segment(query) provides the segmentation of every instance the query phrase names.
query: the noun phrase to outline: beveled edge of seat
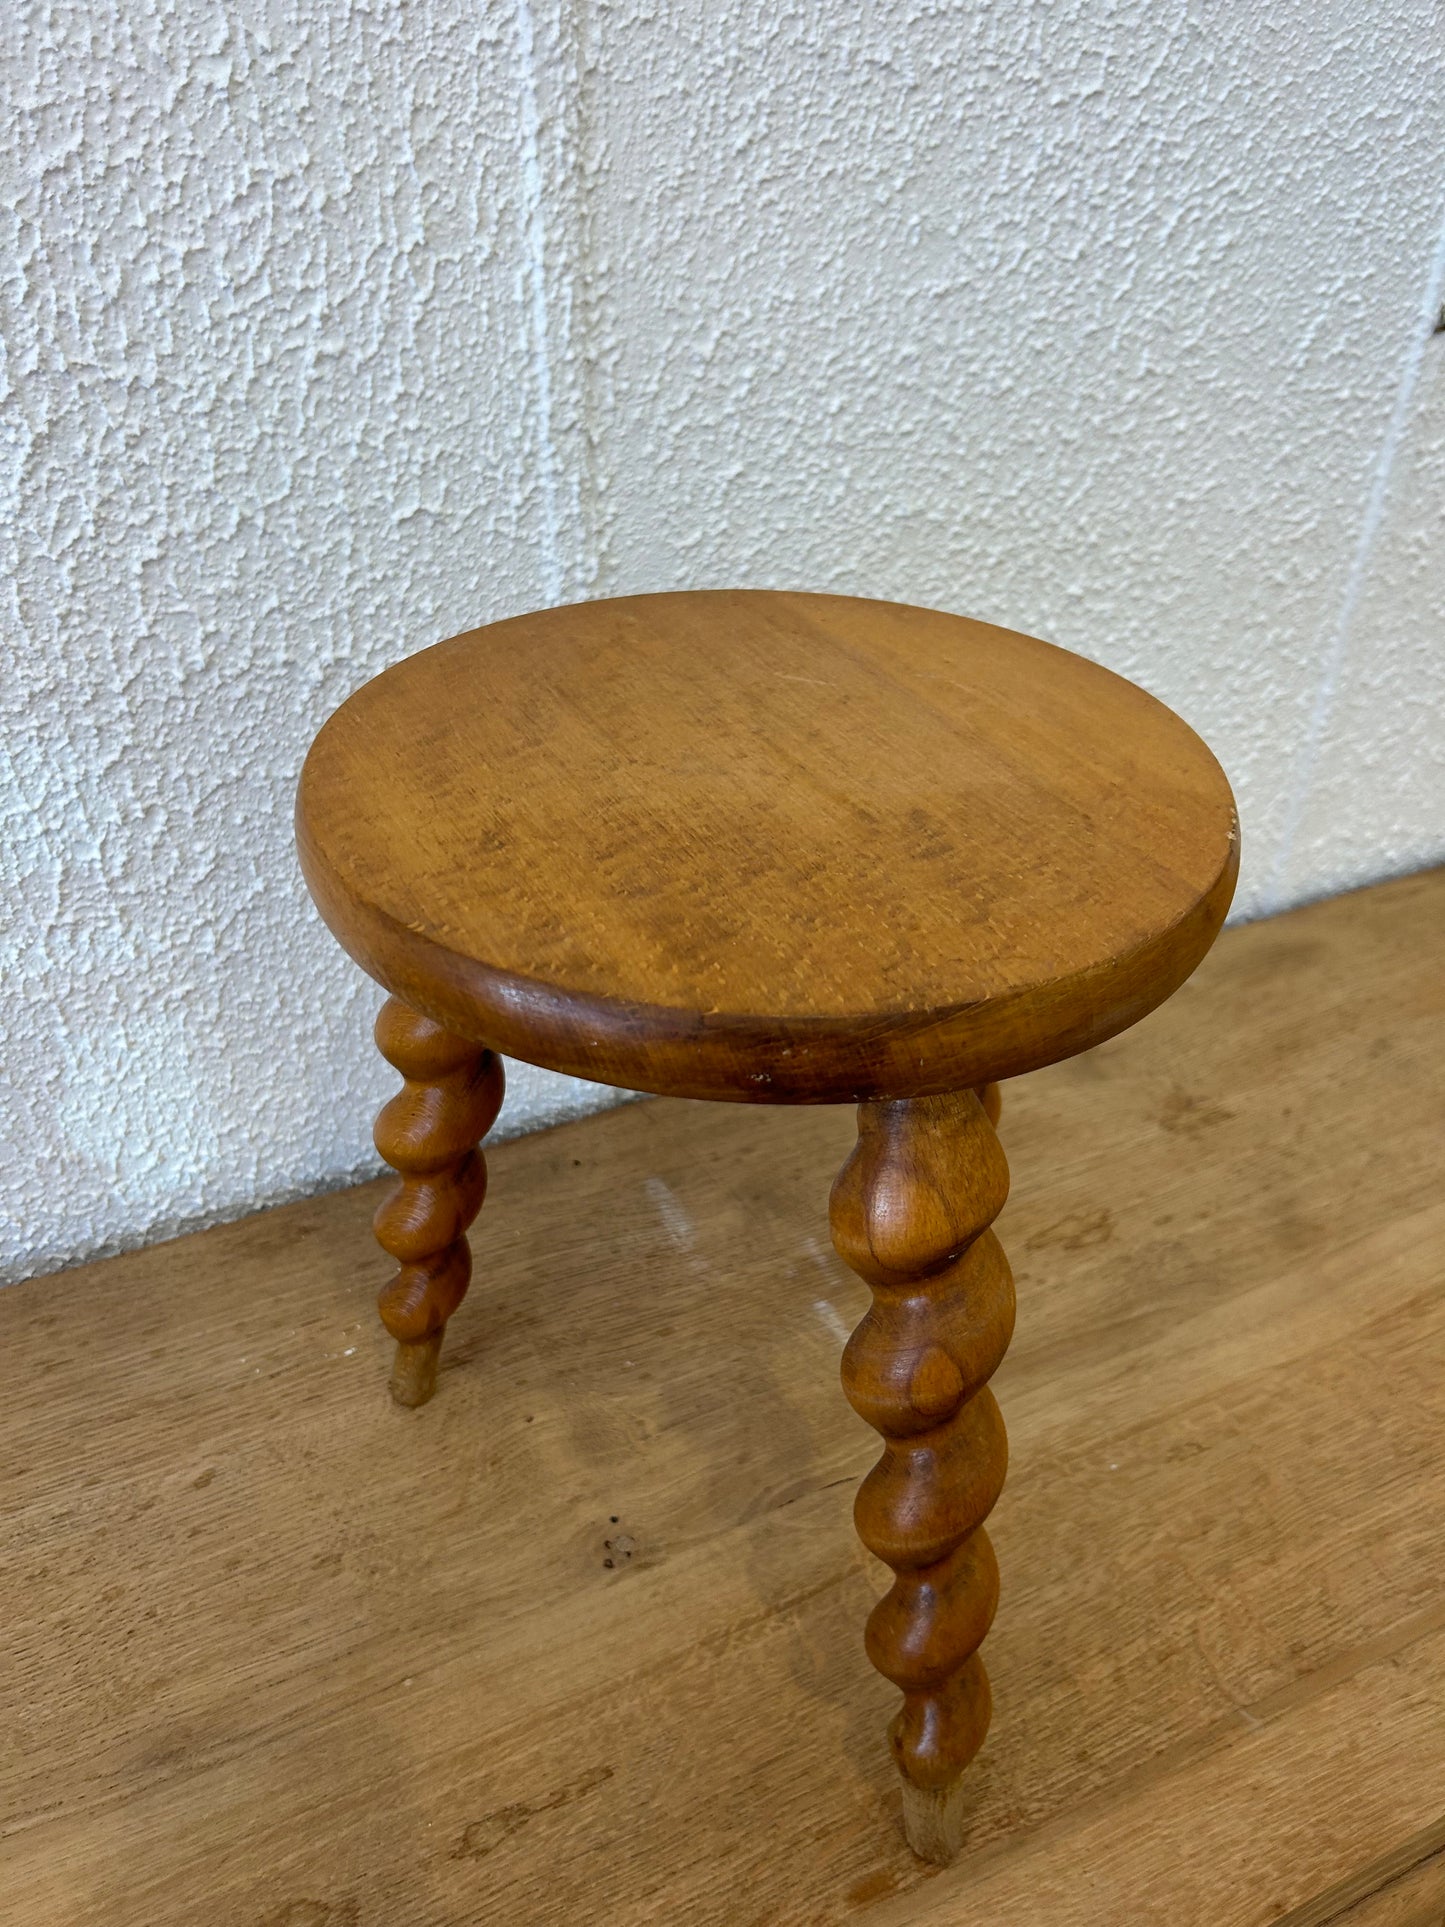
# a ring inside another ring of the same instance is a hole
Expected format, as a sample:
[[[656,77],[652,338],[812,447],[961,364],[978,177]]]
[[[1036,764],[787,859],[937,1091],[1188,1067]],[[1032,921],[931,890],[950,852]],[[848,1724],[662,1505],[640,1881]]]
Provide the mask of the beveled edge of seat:
[[[1209,950],[1230,907],[1238,874],[1240,843],[1237,816],[1232,817],[1225,858],[1217,878],[1174,924],[1132,949],[1084,970],[974,1003],[897,1015],[794,1019],[639,1005],[563,989],[479,962],[351,897],[311,837],[302,812],[304,773],[295,815],[302,874],[326,924],[353,959],[389,992],[452,1030],[518,1060],[597,1083],[657,1095],[756,1103],[837,1103],[935,1095],[1012,1077],[1084,1051],[1125,1030],[1167,999],[1188,978]]]

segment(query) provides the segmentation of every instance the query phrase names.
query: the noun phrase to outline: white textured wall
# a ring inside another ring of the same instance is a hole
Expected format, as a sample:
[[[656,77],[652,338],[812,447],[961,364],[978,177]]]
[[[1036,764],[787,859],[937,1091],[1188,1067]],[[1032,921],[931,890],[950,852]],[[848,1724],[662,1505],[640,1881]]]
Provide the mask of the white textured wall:
[[[369,1169],[368,1116],[392,1084],[367,1042],[375,996],[310,915],[290,851],[291,787],[310,733],[350,688],[399,655],[472,623],[578,595],[722,582],[801,585],[934,602],[1041,633],[1131,673],[1181,710],[1222,754],[1243,806],[1246,915],[1445,855],[1445,336],[1428,332],[1445,292],[1445,20],[1436,0],[1257,5],[771,0],[435,0],[160,6],[156,0],[50,0],[0,22],[0,329],[3,333],[3,755],[0,788],[6,1048],[0,1273],[17,1276]],[[507,1121],[518,1129],[586,1101],[585,1089],[518,1069]]]

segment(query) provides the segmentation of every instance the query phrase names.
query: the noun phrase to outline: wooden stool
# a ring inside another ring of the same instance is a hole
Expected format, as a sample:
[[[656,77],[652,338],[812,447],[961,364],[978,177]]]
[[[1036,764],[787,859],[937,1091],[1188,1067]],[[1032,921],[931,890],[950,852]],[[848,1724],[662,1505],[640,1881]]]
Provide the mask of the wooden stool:
[[[1239,842],[1229,785],[1208,750],[1170,710],[1109,671],[1032,638],[919,608],[829,596],[741,591],[631,597],[526,615],[439,644],[393,667],[350,697],[320,732],[303,769],[296,822],[304,872],[322,915],[345,948],[388,992],[376,1041],[406,1083],[379,1115],[375,1143],[402,1179],[377,1212],[376,1236],[401,1267],[380,1301],[398,1348],[392,1392],[406,1406],[431,1396],[444,1329],[470,1279],[467,1231],[486,1190],[480,1143],[501,1106],[502,1054],[639,1092],[757,1103],[858,1103],[859,1139],[831,1192],[832,1241],[874,1296],[843,1357],[844,1390],[886,1446],[856,1497],[858,1533],[896,1577],[866,1624],[869,1658],[905,1695],[891,1731],[910,1843],[925,1859],[948,1861],[962,1839],[961,1773],[986,1734],[991,1696],[978,1650],[995,1611],[998,1571],[983,1525],[1005,1477],[1006,1437],[988,1382],[1012,1335],[1014,1286],[991,1225],[1008,1192],[995,1083],[1091,1047],[1132,1024],[1176,990],[1211,946],[1235,886]]]

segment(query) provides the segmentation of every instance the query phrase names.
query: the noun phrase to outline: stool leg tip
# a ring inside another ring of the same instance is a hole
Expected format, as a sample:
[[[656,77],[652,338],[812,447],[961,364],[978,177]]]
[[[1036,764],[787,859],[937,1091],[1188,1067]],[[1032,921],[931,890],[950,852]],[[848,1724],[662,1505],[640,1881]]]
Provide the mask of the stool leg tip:
[[[435,1390],[443,1333],[439,1331],[416,1343],[399,1342],[397,1346],[390,1384],[391,1394],[396,1403],[407,1408],[416,1408],[426,1403],[432,1396]]]
[[[909,1846],[918,1857],[932,1864],[946,1866],[954,1861],[963,1845],[968,1782],[963,1776],[947,1787],[939,1789],[921,1789],[906,1779],[902,1781],[904,1827]]]

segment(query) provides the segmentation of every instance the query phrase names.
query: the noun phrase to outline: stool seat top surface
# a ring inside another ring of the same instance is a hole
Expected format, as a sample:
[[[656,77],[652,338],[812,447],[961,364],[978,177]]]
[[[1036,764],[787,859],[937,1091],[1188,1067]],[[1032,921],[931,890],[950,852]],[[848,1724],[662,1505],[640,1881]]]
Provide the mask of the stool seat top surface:
[[[856,598],[762,591],[709,591],[598,601],[505,620],[423,650],[361,687],[324,725],[305,763],[296,810],[303,870],[324,917],[349,952],[387,988],[430,1016],[511,1055],[603,1082],[675,1094],[780,1102],[920,1095],[1019,1073],[1114,1035],[1170,994],[1207,951],[1230,903],[1239,843],[1229,783],[1201,740],[1162,703],[1103,667],[1040,641],[953,615]]]

